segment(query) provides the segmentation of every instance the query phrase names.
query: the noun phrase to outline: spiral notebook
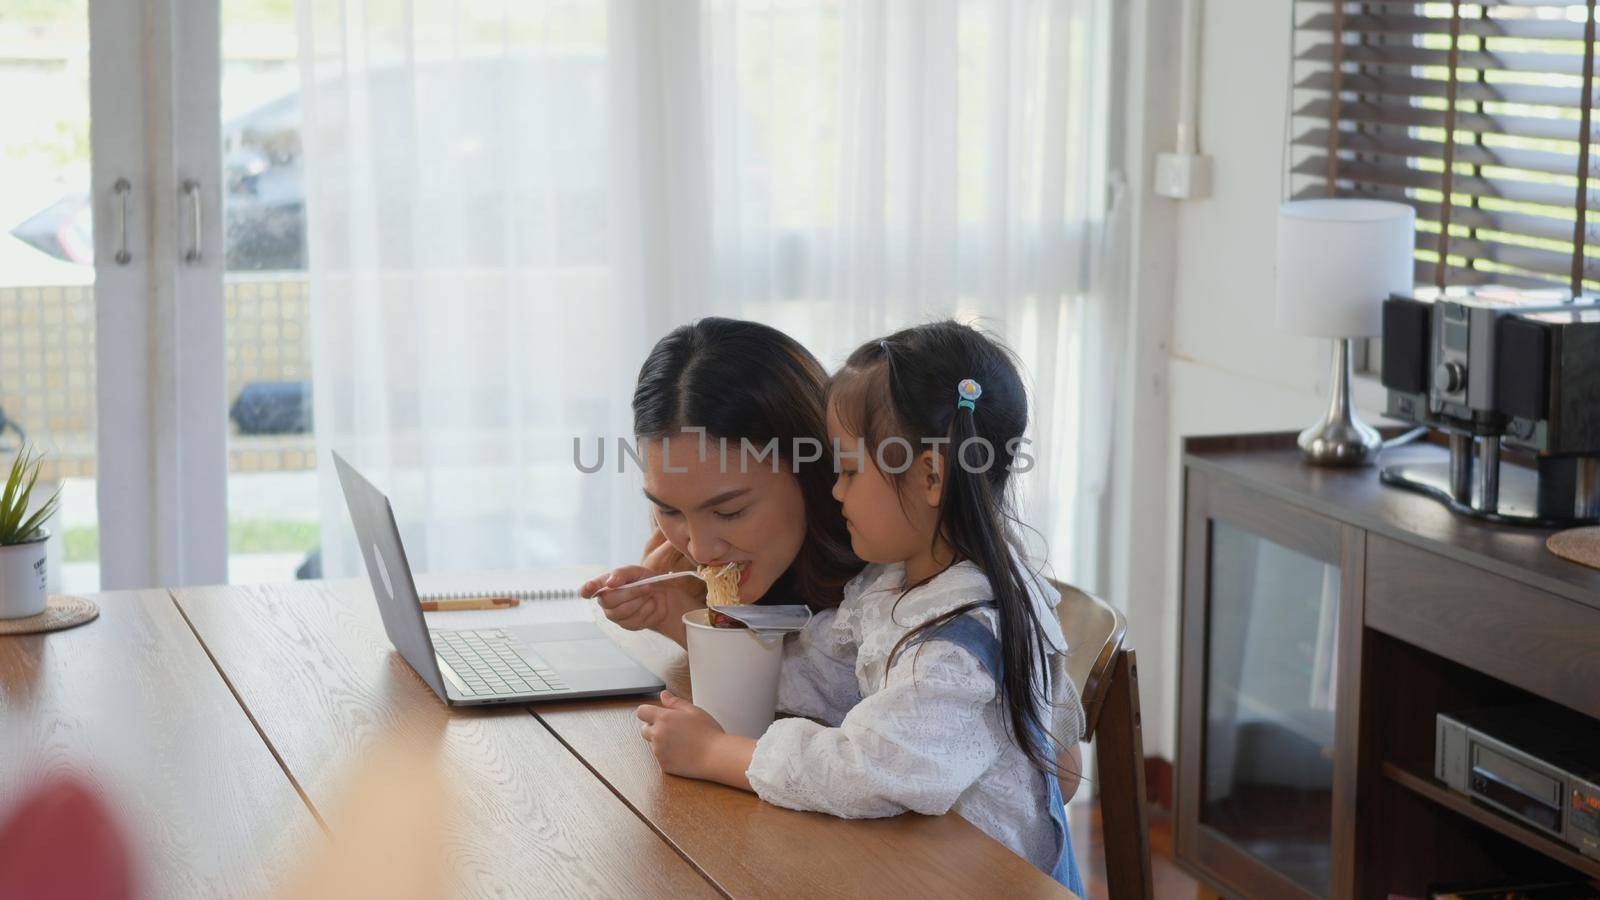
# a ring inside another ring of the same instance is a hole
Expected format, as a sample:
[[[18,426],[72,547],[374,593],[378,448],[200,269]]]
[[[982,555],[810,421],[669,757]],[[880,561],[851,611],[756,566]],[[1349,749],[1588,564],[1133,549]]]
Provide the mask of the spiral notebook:
[[[419,599],[425,601],[513,598],[526,601],[575,597],[580,596],[576,588],[559,589],[517,589],[508,587],[499,589],[494,588],[459,591],[419,592]]]
[[[417,574],[416,581],[419,598],[426,601],[509,597],[529,601],[577,598],[580,584],[604,570],[596,565],[535,570],[461,574]]]

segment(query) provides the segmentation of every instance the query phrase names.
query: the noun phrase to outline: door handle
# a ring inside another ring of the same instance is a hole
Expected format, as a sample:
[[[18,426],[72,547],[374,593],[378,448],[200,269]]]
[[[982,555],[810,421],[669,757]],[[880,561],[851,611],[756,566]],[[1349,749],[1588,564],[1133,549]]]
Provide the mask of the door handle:
[[[199,182],[190,178],[182,183],[182,190],[189,203],[190,211],[191,239],[189,247],[184,256],[185,262],[196,263],[202,259],[202,206]]]
[[[129,196],[131,192],[131,184],[127,178],[120,178],[113,184],[113,192],[118,206],[116,251],[114,255],[115,262],[120,265],[127,265],[131,260],[131,255],[128,248],[128,224]]]

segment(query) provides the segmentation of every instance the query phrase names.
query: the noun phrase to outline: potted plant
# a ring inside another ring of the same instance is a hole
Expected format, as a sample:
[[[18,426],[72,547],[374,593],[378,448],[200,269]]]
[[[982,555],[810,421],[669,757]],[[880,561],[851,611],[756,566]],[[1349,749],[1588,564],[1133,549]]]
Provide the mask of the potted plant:
[[[27,617],[43,613],[46,605],[46,542],[50,534],[43,526],[59,505],[60,489],[30,515],[28,509],[44,455],[35,455],[25,444],[14,459],[0,497],[0,619]]]

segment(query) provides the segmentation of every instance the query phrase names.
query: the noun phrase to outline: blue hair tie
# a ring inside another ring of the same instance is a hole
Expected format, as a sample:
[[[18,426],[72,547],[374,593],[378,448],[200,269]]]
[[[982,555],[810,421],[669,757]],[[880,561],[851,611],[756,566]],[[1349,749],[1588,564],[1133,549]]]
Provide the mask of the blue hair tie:
[[[964,407],[975,412],[975,401],[982,395],[982,389],[978,382],[970,378],[962,380],[958,385],[958,408]]]

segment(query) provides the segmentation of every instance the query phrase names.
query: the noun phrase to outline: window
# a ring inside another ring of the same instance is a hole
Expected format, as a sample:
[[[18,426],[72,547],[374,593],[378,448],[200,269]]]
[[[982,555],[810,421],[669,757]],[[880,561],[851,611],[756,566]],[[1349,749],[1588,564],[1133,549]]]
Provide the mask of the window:
[[[1594,61],[1594,5],[1520,0],[1508,3],[1299,0],[1295,10],[1293,114],[1290,123],[1290,174],[1295,197],[1358,196],[1405,201],[1417,210],[1418,283],[1438,286],[1488,283],[1580,289],[1600,283],[1600,239],[1588,219],[1592,205],[1590,136]]]

